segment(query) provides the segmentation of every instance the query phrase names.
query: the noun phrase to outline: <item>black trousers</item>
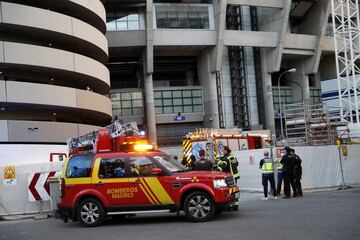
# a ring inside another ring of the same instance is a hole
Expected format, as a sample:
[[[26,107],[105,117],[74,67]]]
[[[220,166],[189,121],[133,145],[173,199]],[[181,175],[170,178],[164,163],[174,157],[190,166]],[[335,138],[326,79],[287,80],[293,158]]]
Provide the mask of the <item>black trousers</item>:
[[[294,195],[296,195],[296,191],[294,179],[294,174],[291,172],[286,172],[284,175],[284,193],[285,197],[290,197],[291,195],[290,184],[294,192]]]
[[[302,196],[302,192],[301,179],[300,177],[295,177],[294,180],[295,189],[296,189],[294,192],[295,195],[299,195]]]
[[[268,182],[270,182],[270,185],[273,191],[272,190],[274,197],[275,197],[277,193],[275,186],[274,174],[262,174],[262,183],[264,191],[264,196],[267,197],[268,195]]]

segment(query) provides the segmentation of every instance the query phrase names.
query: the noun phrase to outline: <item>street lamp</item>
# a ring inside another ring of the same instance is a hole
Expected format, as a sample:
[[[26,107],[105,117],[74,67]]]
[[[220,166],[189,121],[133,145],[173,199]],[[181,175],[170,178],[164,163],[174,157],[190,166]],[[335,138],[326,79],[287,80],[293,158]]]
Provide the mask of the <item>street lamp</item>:
[[[281,140],[285,139],[284,138],[283,131],[282,112],[281,100],[280,89],[280,81],[282,76],[287,73],[292,73],[296,72],[296,68],[292,68],[286,71],[282,72],[278,78],[277,85],[278,83],[278,90],[279,106],[280,119],[281,131]]]

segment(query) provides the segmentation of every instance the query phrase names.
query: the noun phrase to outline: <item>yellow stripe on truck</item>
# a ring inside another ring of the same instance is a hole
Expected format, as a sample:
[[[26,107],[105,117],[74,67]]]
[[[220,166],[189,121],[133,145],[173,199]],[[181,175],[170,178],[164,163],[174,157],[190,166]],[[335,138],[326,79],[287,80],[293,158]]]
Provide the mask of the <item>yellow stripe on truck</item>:
[[[154,201],[153,201],[146,191],[142,184],[139,184],[139,185],[141,189],[144,193],[145,195],[151,203],[151,204],[155,205]]]
[[[143,178],[139,178],[144,189],[144,193],[146,192],[150,198],[151,198],[155,205],[159,205],[160,203],[156,198],[154,195],[154,193],[149,188],[146,184]]]
[[[160,182],[157,178],[146,178],[144,179],[150,188],[159,200],[161,204],[173,204],[174,202],[163,187]]]

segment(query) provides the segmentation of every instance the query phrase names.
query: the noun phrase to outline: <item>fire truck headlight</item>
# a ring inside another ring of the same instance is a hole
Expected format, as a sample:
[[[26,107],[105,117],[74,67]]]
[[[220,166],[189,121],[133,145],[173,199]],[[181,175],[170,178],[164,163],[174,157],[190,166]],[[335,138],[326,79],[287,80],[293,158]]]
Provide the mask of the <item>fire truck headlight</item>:
[[[214,188],[223,188],[227,187],[227,185],[225,179],[214,179],[213,182]]]

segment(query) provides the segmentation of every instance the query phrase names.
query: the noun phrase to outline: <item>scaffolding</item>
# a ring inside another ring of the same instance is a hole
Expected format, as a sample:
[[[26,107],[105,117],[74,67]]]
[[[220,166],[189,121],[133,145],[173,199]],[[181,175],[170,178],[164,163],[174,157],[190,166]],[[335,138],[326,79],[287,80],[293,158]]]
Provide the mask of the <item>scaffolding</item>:
[[[332,16],[334,39],[336,61],[336,65],[338,84],[340,115],[341,121],[344,121],[352,123],[360,124],[359,113],[360,102],[358,98],[360,94],[360,68],[359,64],[360,52],[360,31],[359,8],[359,0],[331,0],[332,10]]]
[[[250,129],[249,112],[248,102],[247,87],[247,83],[245,67],[245,58],[244,47],[236,46],[229,46],[228,49],[229,54],[230,70],[231,83],[232,93],[232,98],[234,118],[234,125],[240,128],[245,129]],[[241,6],[237,5],[228,5],[226,15],[226,24],[228,30],[242,30],[243,28],[241,9]]]

